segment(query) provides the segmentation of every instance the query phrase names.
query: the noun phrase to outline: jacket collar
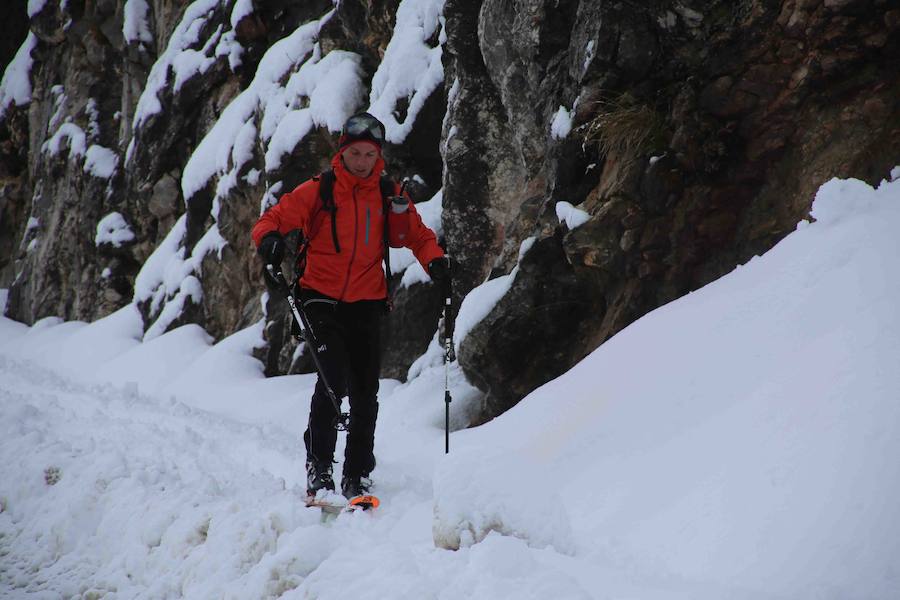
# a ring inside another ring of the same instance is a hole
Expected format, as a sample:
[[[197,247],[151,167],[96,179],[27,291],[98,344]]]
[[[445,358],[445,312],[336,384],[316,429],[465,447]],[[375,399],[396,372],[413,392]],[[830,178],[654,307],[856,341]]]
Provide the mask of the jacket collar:
[[[371,187],[380,188],[380,178],[385,168],[385,163],[382,157],[379,157],[374,166],[371,174],[365,178],[360,178],[352,174],[347,170],[342,161],[340,151],[332,157],[331,165],[337,180],[342,182],[351,187],[357,186],[366,188]]]

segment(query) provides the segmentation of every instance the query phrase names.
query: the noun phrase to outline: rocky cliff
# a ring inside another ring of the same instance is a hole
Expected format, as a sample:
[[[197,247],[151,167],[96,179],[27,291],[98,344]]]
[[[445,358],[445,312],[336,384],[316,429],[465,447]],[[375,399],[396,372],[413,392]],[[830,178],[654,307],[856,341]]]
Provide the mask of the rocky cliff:
[[[263,292],[248,232],[262,208],[328,164],[343,117],[368,106],[388,123],[390,172],[422,202],[443,191],[442,240],[455,259],[455,305],[484,280],[515,272],[508,292],[459,344],[459,361],[469,379],[486,393],[480,421],[506,410],[532,389],[555,377],[639,316],[714,279],[776,243],[807,215],[817,186],[834,176],[881,180],[900,157],[900,0],[820,0],[669,2],[592,2],[573,0],[409,0],[372,3],[362,0],[291,2],[284,0],[68,0],[29,1],[27,11],[6,10],[1,59],[11,66],[28,63],[29,97],[4,96],[0,124],[0,287],[9,288],[7,316],[30,323],[49,315],[92,321],[134,301],[144,314],[146,340],[187,322],[199,323],[218,340],[265,317],[267,345],[259,351],[270,375],[303,367],[286,335],[284,307]],[[434,335],[440,305],[433,285],[397,274],[397,309],[386,321],[385,376],[401,377]]]

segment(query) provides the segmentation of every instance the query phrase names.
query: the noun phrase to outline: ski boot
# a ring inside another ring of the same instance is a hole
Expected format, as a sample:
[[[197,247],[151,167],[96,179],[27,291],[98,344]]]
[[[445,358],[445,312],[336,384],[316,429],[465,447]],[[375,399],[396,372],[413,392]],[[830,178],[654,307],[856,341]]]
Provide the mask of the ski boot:
[[[372,486],[372,480],[366,475],[360,476],[344,476],[342,479],[341,489],[344,496],[347,500],[347,510],[368,510],[376,508],[381,504],[377,497],[370,494],[370,490]]]
[[[364,475],[362,476],[343,476],[341,484],[341,489],[344,496],[349,499],[359,496],[368,495],[372,485],[372,480],[368,477]]]
[[[325,490],[332,493],[335,489],[335,485],[332,476],[332,465],[330,461],[322,461],[308,460],[306,464],[307,476],[307,492],[308,496],[314,498],[320,490]]]

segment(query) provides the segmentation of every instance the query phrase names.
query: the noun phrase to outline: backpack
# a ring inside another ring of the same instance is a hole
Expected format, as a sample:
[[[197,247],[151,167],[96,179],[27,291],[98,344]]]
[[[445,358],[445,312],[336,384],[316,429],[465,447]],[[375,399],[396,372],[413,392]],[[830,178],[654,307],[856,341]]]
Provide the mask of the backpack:
[[[334,201],[333,189],[336,178],[333,170],[329,169],[322,172],[319,176],[313,177],[313,181],[320,181],[319,193],[321,205],[314,213],[311,218],[308,232],[302,232],[298,243],[297,256],[294,271],[294,281],[298,282],[305,272],[308,250],[310,241],[321,225],[321,219],[317,218],[322,210],[331,214],[331,226],[333,243],[336,252],[340,254],[341,250],[337,237],[336,218],[337,207]],[[387,282],[390,282],[391,276],[388,229],[388,216],[390,208],[390,198],[396,195],[396,187],[394,181],[386,175],[382,175],[380,179],[380,188],[383,201],[384,225],[384,258]],[[389,289],[389,300],[391,295]]]

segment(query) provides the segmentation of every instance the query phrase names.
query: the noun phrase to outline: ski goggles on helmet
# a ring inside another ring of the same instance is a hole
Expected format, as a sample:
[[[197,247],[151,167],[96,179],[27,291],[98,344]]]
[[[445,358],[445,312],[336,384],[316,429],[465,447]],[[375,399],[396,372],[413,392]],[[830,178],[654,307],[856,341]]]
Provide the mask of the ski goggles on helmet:
[[[340,143],[342,147],[351,143],[364,140],[373,142],[380,146],[385,142],[385,127],[378,119],[368,113],[360,113],[349,118],[344,125]]]

